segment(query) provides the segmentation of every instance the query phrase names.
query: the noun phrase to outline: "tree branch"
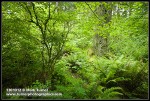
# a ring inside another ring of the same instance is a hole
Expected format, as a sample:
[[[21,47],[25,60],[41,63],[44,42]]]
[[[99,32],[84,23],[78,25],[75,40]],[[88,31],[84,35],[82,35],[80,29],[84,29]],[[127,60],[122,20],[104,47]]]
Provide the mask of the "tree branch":
[[[49,8],[48,15],[47,20],[46,18],[44,25],[45,25],[45,29],[46,31],[47,24],[50,19],[50,2],[49,4]]]
[[[48,44],[47,46],[45,41],[46,39],[46,33],[44,32],[42,27],[39,22],[38,17],[35,11],[35,5],[32,1],[32,7],[35,17],[36,21],[37,22],[33,21],[33,19],[29,22],[31,22],[35,24],[37,25],[35,26],[38,26],[41,31],[43,39],[43,42],[46,46],[47,48]]]
[[[25,7],[20,3],[25,10],[29,13],[30,17],[30,21],[28,22],[32,22],[36,24],[33,20],[33,17],[31,12],[26,3],[24,3],[25,5]]]
[[[67,37],[70,31],[71,30],[68,22],[67,21],[68,30],[66,34],[65,35],[63,42],[59,44],[60,46],[59,47],[59,51],[58,52],[53,58],[54,64],[59,57],[65,44]],[[65,32],[65,28],[66,28],[64,25],[64,30]]]
[[[98,19],[99,21],[100,19],[97,15],[91,8],[88,3],[85,2],[93,13]]]
[[[39,23],[37,15],[35,11],[35,5],[32,1],[32,7],[36,20],[37,25],[39,26]]]

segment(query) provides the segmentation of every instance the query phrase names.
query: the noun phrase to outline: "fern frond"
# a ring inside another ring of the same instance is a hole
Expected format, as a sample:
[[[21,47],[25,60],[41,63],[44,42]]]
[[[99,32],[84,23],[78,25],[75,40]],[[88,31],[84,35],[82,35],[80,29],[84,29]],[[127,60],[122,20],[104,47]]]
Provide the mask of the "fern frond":
[[[115,91],[119,90],[123,90],[122,89],[121,87],[112,87],[108,89],[107,89],[102,93],[107,94],[108,94]]]
[[[115,72],[111,71],[110,71],[107,76],[106,79],[107,82],[109,79],[114,77]]]
[[[124,81],[130,81],[132,79],[129,78],[119,77],[112,80],[110,80],[106,83],[114,82],[117,83],[115,82]]]
[[[118,92],[114,91],[116,92],[112,92],[108,94],[108,97],[112,97],[120,95],[124,95],[122,93]]]
[[[117,90],[122,90],[122,88],[118,87],[111,87],[113,88],[106,89],[103,93],[100,98],[103,99],[109,99],[114,97],[118,97],[120,95],[124,95]]]

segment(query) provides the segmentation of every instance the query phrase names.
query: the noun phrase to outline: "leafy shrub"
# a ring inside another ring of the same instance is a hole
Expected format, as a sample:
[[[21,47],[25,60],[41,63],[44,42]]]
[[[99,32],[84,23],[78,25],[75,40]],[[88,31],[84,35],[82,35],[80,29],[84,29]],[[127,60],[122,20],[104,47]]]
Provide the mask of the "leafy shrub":
[[[49,88],[51,83],[50,84],[50,80],[49,82],[47,79],[46,84],[44,84],[40,82],[37,80],[34,82],[33,83],[31,86],[31,88],[36,89],[36,88],[41,89],[45,89]]]

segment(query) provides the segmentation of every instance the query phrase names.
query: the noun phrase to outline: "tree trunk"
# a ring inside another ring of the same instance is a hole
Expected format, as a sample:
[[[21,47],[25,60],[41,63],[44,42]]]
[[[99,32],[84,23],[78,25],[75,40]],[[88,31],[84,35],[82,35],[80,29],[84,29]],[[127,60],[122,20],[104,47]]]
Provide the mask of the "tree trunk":
[[[95,55],[100,56],[104,55],[107,51],[108,42],[108,38],[107,40],[109,33],[105,33],[103,34],[107,37],[105,38],[104,39],[103,35],[99,35],[102,33],[98,34],[100,33],[96,33],[94,37],[93,46],[93,50]],[[97,10],[97,14],[100,18],[102,15],[102,17],[106,16],[105,17],[103,20],[102,24],[100,26],[104,27],[103,26],[103,25],[108,24],[110,22],[112,14],[112,10],[105,7],[104,4],[101,4]],[[99,32],[100,32],[101,29],[98,29],[98,31],[96,31],[97,29],[94,31]]]

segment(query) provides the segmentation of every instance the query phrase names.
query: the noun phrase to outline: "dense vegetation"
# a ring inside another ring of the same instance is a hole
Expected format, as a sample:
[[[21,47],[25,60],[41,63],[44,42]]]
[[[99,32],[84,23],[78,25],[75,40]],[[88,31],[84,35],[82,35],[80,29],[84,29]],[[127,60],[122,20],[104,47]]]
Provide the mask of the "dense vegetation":
[[[2,2],[2,98],[5,99],[148,99],[148,7],[149,9],[148,2]],[[62,96],[6,96],[6,89],[13,88],[48,89],[48,92],[62,93]]]

